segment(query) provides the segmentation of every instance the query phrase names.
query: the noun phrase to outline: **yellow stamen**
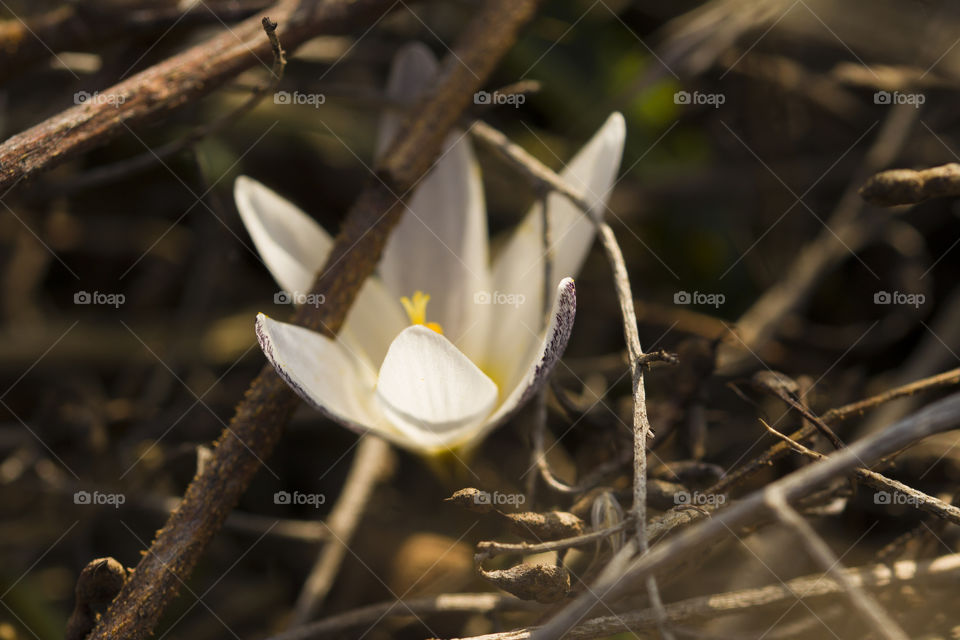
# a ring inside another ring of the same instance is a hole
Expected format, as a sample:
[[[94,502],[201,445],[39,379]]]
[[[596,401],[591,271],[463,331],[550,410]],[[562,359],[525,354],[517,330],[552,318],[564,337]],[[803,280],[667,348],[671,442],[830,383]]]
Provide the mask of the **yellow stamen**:
[[[413,294],[412,299],[405,296],[401,297],[401,302],[410,320],[411,324],[418,325],[422,325],[442,335],[443,333],[442,327],[438,323],[432,322],[426,322],[426,306],[430,299],[430,295],[418,290]]]

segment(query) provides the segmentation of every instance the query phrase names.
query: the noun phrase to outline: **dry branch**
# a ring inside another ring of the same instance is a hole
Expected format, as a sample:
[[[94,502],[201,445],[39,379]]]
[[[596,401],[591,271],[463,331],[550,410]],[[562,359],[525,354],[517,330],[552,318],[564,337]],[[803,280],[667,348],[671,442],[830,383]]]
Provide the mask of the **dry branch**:
[[[401,200],[431,166],[440,151],[443,140],[502,55],[514,43],[518,30],[532,17],[537,1],[500,0],[486,3],[462,33],[450,55],[445,58],[437,80],[410,115],[377,169],[377,178],[370,180],[349,212],[325,266],[315,282],[311,293],[325,296],[326,303],[318,308],[306,305],[295,313],[293,322],[332,336],[340,327],[358,291],[376,267],[390,232],[399,220],[405,208]],[[252,383],[228,427],[219,438],[211,459],[190,483],[180,507],[171,516],[89,639],[148,638],[164,609],[188,577],[204,549],[275,444],[299,400],[268,364]],[[328,3],[323,7],[359,7],[361,3]]]
[[[721,615],[754,614],[795,604],[798,597],[805,601],[835,597],[843,592],[843,586],[820,573],[762,587],[693,598],[665,605],[668,622],[676,624],[687,624],[713,619]],[[902,561],[892,565],[881,564],[845,569],[841,572],[855,585],[861,589],[879,590],[902,584],[952,582],[960,572],[960,553],[920,562]],[[585,640],[610,636],[624,632],[648,633],[656,626],[656,617],[651,608],[591,619],[577,625],[562,637],[566,640]],[[460,639],[465,640],[525,640],[532,637],[533,629],[519,629],[512,631]],[[296,640],[306,640],[307,635]]]
[[[66,110],[27,130],[10,138],[0,146],[0,194],[16,183],[55,166],[84,151],[101,145],[137,125],[188,104],[209,93],[246,69],[260,62],[268,69],[272,45],[262,37],[260,16],[254,16],[205,42],[145,70],[118,84],[100,91],[104,95],[123,97],[122,104],[90,100]],[[320,34],[343,33],[371,21],[396,5],[385,0],[328,0],[324,2],[302,2],[298,0],[281,0],[267,10],[268,15],[280,25],[285,46],[291,51],[306,40]]]
[[[956,196],[960,194],[960,164],[951,163],[922,170],[898,169],[888,170],[876,174],[869,179],[859,191],[860,196],[869,203],[881,206],[892,206],[914,204],[931,198]]]

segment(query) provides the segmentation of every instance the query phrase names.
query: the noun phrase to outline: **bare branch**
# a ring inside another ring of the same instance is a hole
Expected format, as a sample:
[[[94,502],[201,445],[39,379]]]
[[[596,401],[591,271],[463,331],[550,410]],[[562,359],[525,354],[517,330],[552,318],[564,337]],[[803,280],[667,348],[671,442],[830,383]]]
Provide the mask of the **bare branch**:
[[[960,194],[960,163],[950,163],[945,165],[937,166],[922,170],[898,169],[883,171],[869,178],[859,191],[860,196],[871,204],[888,207],[902,205],[915,204],[931,198],[956,196]]]

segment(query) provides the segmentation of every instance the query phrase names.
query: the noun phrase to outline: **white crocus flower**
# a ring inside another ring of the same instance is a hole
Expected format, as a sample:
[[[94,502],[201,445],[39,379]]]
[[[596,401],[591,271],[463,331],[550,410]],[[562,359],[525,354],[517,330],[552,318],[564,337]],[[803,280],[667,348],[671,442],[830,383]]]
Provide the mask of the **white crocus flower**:
[[[469,139],[461,132],[453,132],[447,140],[439,162],[416,188],[404,215],[387,244],[377,273],[364,284],[336,339],[258,314],[256,329],[262,349],[282,377],[307,402],[346,427],[375,434],[415,452],[428,455],[478,444],[483,436],[514,413],[543,383],[567,345],[575,313],[575,290],[571,277],[559,282],[546,324],[543,317],[543,256],[539,204],[530,211],[492,264],[488,260],[487,222],[480,174]],[[241,216],[263,259],[280,286],[288,292],[306,292],[331,251],[333,238],[307,215],[269,189],[245,176],[235,183],[235,197]],[[569,164],[561,176],[602,209],[620,163],[625,131],[623,117],[615,112]],[[549,200],[554,273],[567,276],[578,272],[593,240],[593,224],[564,198],[553,194]],[[391,99],[407,103],[429,83],[438,65],[424,46],[406,47],[395,59],[387,91]],[[378,147],[382,151],[397,129],[397,116],[385,115]]]

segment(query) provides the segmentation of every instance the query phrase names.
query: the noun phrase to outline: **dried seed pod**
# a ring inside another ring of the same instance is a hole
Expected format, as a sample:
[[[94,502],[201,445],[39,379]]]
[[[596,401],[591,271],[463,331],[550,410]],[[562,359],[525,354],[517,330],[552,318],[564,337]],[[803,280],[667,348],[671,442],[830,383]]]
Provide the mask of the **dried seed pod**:
[[[475,488],[465,488],[455,492],[449,497],[444,500],[450,502],[462,508],[479,513],[488,513],[494,510],[490,494]]]
[[[482,576],[500,588],[523,600],[532,600],[546,604],[557,602],[566,596],[570,589],[570,576],[565,568],[553,565],[527,564],[520,564],[509,569],[488,571],[480,570]]]
[[[510,514],[502,514],[510,523],[511,530],[517,535],[529,541],[538,542],[557,540],[583,534],[587,528],[583,520],[571,513],[567,512],[556,511],[547,513],[525,512]]]

